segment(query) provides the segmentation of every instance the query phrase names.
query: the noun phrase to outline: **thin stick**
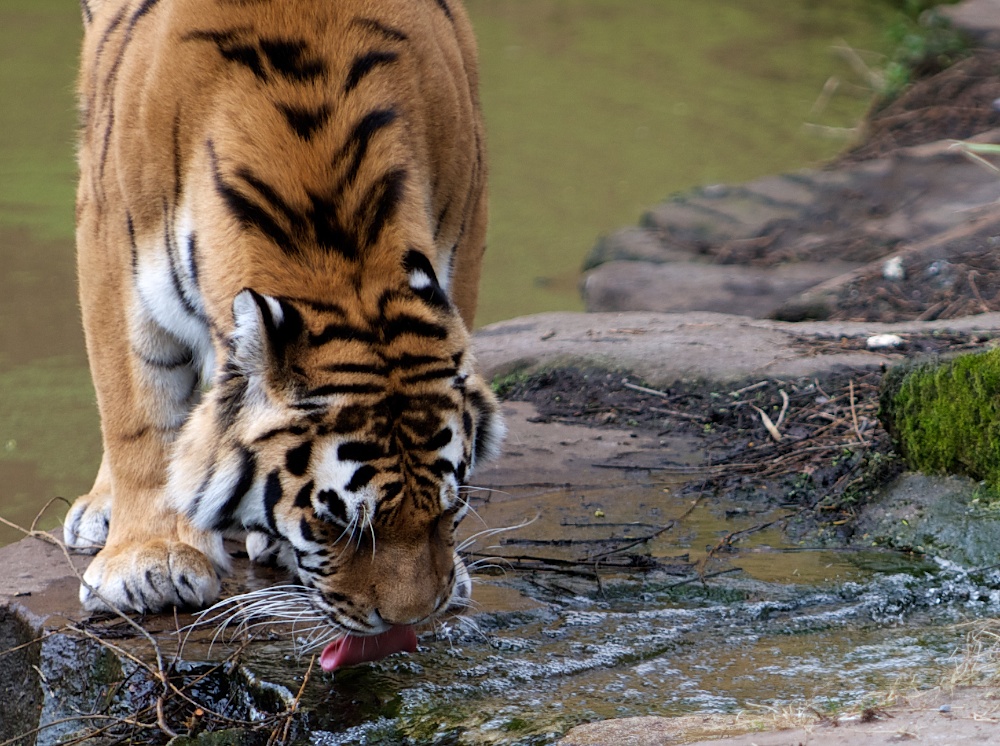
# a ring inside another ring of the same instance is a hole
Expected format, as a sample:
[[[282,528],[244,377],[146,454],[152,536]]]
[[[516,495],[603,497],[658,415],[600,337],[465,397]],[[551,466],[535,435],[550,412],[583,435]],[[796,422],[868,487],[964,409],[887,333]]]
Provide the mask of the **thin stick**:
[[[783,400],[783,405],[776,423],[775,424],[776,429],[780,429],[789,408],[790,403],[788,394],[783,389],[778,391]]]
[[[776,442],[781,442],[782,437],[780,432],[764,411],[755,405],[751,404],[750,406],[756,411],[757,411],[764,425],[772,439]]]
[[[770,382],[770,380],[763,380],[754,384],[746,386],[737,390],[729,392],[730,396],[736,397],[741,394],[745,393],[767,386]]]
[[[649,388],[623,381],[622,384],[624,387],[635,391],[661,397],[659,398],[669,399],[670,395],[664,392],[655,389]]]
[[[862,436],[859,425],[856,408],[854,385],[853,378],[849,382],[850,407],[854,430],[860,443],[865,444],[866,442]]]

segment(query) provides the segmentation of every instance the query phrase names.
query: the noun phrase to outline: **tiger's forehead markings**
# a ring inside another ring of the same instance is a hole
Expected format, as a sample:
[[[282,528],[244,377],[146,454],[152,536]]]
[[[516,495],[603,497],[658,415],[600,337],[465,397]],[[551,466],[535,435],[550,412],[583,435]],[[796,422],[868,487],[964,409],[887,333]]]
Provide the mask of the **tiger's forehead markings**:
[[[326,443],[319,447],[311,474],[319,495],[326,493],[326,499],[334,498],[340,502],[344,510],[343,516],[336,516],[349,522],[359,515],[373,515],[378,496],[376,489],[370,484],[378,472],[372,465],[363,461],[343,458],[341,452],[342,442],[333,441]],[[327,504],[327,507],[336,513],[339,506]],[[357,455],[348,451],[343,455]]]
[[[274,37],[257,38],[254,29],[247,27],[235,27],[227,30],[202,30],[190,32],[184,36],[184,41],[207,41],[215,44],[221,56],[226,60],[244,67],[260,80],[267,81],[279,77],[296,82],[309,82],[327,74],[327,65],[323,59],[310,53],[304,39],[286,39]]]

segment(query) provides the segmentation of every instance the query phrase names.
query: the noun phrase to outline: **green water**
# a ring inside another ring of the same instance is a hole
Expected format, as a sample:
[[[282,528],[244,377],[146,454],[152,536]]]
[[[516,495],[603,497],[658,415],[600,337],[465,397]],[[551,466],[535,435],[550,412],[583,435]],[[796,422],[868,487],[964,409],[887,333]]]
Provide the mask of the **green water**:
[[[471,0],[467,3],[477,28],[482,60],[483,100],[489,127],[492,174],[491,225],[479,323],[546,310],[581,309],[577,288],[580,263],[598,235],[637,221],[644,209],[671,194],[697,185],[740,181],[822,162],[843,147],[844,141],[817,135],[803,127],[808,122],[836,127],[853,127],[867,106],[864,95],[837,95],[822,114],[809,113],[827,79],[835,75],[846,83],[861,83],[831,49],[845,41],[857,49],[879,49],[892,12],[883,4],[852,0],[781,0],[670,2],[662,0]]]
[[[579,308],[576,277],[583,258],[599,234],[636,221],[644,208],[672,193],[703,183],[736,181],[816,163],[834,154],[844,142],[805,132],[805,121],[838,127],[853,127],[867,105],[864,95],[839,94],[820,115],[809,110],[830,75],[853,81],[852,73],[830,50],[841,38],[858,49],[878,49],[892,14],[886,5],[859,0],[702,0],[686,3],[661,0],[470,0],[468,4],[480,40],[483,100],[489,127],[492,176],[492,220],[479,319],[481,323],[543,310]],[[99,460],[98,424],[87,374],[76,303],[72,245],[74,179],[74,77],[81,34],[78,4],[73,0],[4,0],[0,8],[0,234],[5,269],[0,283],[0,516],[28,523],[39,506],[55,494],[70,498],[87,489]],[[16,538],[16,532],[0,526],[0,544]]]

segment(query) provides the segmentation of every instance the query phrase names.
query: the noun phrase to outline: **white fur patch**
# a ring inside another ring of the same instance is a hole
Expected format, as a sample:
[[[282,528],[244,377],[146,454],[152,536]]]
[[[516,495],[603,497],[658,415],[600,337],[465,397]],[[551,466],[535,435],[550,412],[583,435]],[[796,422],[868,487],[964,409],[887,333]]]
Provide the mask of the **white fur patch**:
[[[432,284],[431,278],[422,270],[415,270],[410,273],[409,280],[409,284],[412,289],[417,290],[423,289],[431,286]]]
[[[362,463],[354,461],[342,461],[337,457],[339,442],[334,442],[323,447],[311,472],[316,485],[314,497],[325,490],[335,490],[345,504],[347,521],[351,523],[360,515],[363,520],[368,520],[374,515],[377,499],[377,490],[370,484],[356,491],[348,491],[346,487]],[[319,505],[316,510],[325,511],[325,506]]]
[[[450,274],[451,266],[447,253],[442,253],[439,265],[434,267],[435,272],[438,279],[439,285],[446,295],[450,296],[450,286],[451,278]]]
[[[202,384],[210,382],[215,362],[210,332],[206,323],[191,312],[178,292],[165,246],[158,244],[139,250],[136,271],[136,287],[143,306],[149,318],[193,353],[192,367],[198,371]],[[185,297],[196,311],[202,306],[202,299],[189,287]],[[193,284],[193,279],[184,277],[185,267],[178,267],[178,280],[183,287]]]

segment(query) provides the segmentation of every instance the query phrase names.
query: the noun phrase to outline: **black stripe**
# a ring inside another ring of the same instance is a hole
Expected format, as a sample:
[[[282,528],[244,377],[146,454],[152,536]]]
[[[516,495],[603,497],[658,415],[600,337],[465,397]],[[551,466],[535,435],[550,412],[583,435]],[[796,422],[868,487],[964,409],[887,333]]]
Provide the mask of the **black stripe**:
[[[347,521],[347,508],[346,504],[333,488],[319,491],[316,497],[317,501],[326,506],[329,511],[335,520],[339,521],[342,525],[346,525]]]
[[[298,491],[294,500],[294,506],[303,509],[308,508],[311,504],[311,497],[314,486],[314,482],[310,480]]]
[[[367,209],[364,221],[367,225],[366,246],[371,247],[377,243],[382,231],[387,223],[392,220],[399,205],[402,200],[407,173],[404,169],[394,169],[375,182],[362,199],[362,203]]]
[[[197,256],[197,245],[195,233],[193,231],[188,238],[188,272],[195,290],[200,292],[199,268]]]
[[[245,449],[241,449],[240,454],[241,461],[239,478],[233,490],[222,509],[218,513],[213,525],[215,530],[221,531],[232,527],[235,515],[240,503],[252,486],[256,469],[256,459],[253,453]]]
[[[245,67],[249,70],[260,80],[267,80],[268,76],[260,53],[252,43],[240,42],[237,38],[238,33],[245,33],[247,29],[241,29],[237,31],[194,31],[187,34],[183,37],[183,41],[208,41],[214,43],[220,55],[227,61],[236,63]]]
[[[143,0],[143,1],[130,20],[130,26],[134,26],[140,18],[148,13],[160,0]]]
[[[289,204],[276,190],[245,166],[240,166],[234,173],[237,178],[241,179],[264,199],[270,209],[280,212],[291,226],[293,231],[301,229],[305,222],[304,217]]]
[[[414,367],[429,364],[441,364],[446,362],[442,358],[430,355],[414,355],[410,353],[404,353],[396,357],[390,358],[386,358],[386,364],[390,366],[403,368]]]
[[[338,363],[321,366],[322,371],[332,373],[355,373],[382,377],[386,376],[388,371],[385,366],[357,363]]]
[[[372,138],[380,131],[390,126],[399,117],[395,109],[380,109],[369,112],[356,124],[344,145],[335,157],[335,162],[339,162],[353,151],[353,157],[349,168],[338,187],[338,191],[342,191],[356,179]]]
[[[309,335],[309,345],[316,347],[321,346],[333,341],[355,341],[372,344],[377,340],[371,332],[346,324],[329,324],[321,332]]]
[[[455,465],[446,459],[438,459],[427,467],[436,477],[440,478],[447,474],[451,474],[455,473]]]
[[[180,200],[182,186],[181,181],[181,163],[182,159],[181,155],[180,138],[181,114],[179,109],[175,114],[172,129],[173,156],[174,200],[177,204]]]
[[[300,521],[299,527],[301,535],[304,540],[312,543],[316,543],[316,537],[311,527],[307,518],[303,517]],[[306,497],[306,505],[300,507],[304,508],[309,506],[308,497]],[[311,481],[307,486],[311,492],[312,486]],[[296,499],[296,504],[298,504],[298,495]]]
[[[307,392],[302,397],[307,399],[327,396],[347,394],[372,394],[384,392],[384,387],[376,384],[358,383],[352,384],[329,384],[318,387]]]
[[[395,481],[384,484],[382,488],[382,494],[381,501],[385,502],[389,502],[402,492],[404,486],[402,482]]]
[[[178,270],[180,260],[173,234],[173,222],[165,197],[163,201],[164,223],[164,243],[168,261],[168,271],[174,292],[186,314],[207,324],[207,319],[194,305],[182,285]]]
[[[81,11],[83,16],[84,23],[89,24],[92,22],[93,18],[92,12],[89,6],[88,0],[80,0]]]
[[[274,70],[285,78],[300,82],[306,82],[318,78],[326,73],[326,65],[321,58],[307,58],[305,54],[307,44],[302,40],[261,39],[259,43],[263,53]]]
[[[104,195],[104,185],[105,171],[110,150],[110,142],[115,126],[115,118],[114,95],[112,90],[108,97],[108,106],[107,104],[108,115],[102,142],[102,149],[99,161],[99,179],[102,202]]]
[[[429,451],[437,451],[449,444],[452,440],[454,435],[450,427],[445,427],[433,437],[425,443],[424,448]]]
[[[372,51],[365,54],[357,56],[352,64],[344,86],[344,94],[349,93],[360,84],[361,80],[379,66],[392,64],[398,60],[398,53],[390,51]]]
[[[345,487],[348,492],[356,492],[369,484],[378,473],[377,469],[369,464],[365,464],[357,469],[351,479]]]
[[[408,38],[406,34],[377,20],[369,18],[357,18],[352,21],[352,25],[360,27],[379,34],[388,40],[397,41],[406,41]]]
[[[308,432],[308,428],[301,426],[290,426],[272,429],[259,436],[252,441],[255,445],[265,442],[279,435],[288,434],[296,436],[300,436]]]
[[[242,65],[247,68],[258,78],[262,80],[267,80],[267,74],[264,68],[262,60],[258,51],[255,47],[243,44],[233,44],[229,46],[224,46],[220,44],[218,48],[221,55],[225,60]]]
[[[320,313],[324,313],[335,314],[346,318],[346,310],[340,305],[323,300],[318,300],[302,299],[296,298],[295,300],[301,304],[309,306],[313,310]]]
[[[215,187],[232,215],[245,230],[255,228],[268,237],[286,254],[291,255],[299,253],[291,237],[274,219],[267,211],[224,181],[219,170],[213,144],[209,140],[208,145],[212,162]]]
[[[137,276],[138,268],[138,252],[136,240],[133,220],[130,212],[126,211],[126,225],[130,243],[131,261],[131,265],[133,277]]]
[[[457,369],[451,366],[444,368],[435,368],[420,373],[410,374],[402,378],[402,384],[414,384],[429,381],[453,378],[457,375]]]
[[[411,283],[411,288],[415,294],[431,307],[441,309],[447,309],[451,307],[450,302],[439,283],[432,264],[424,253],[411,248],[404,257],[404,270],[411,275],[416,272],[421,272],[428,278],[428,285],[421,287],[414,287]]]
[[[310,193],[311,207],[308,219],[311,223],[317,245],[325,250],[337,253],[350,260],[358,259],[359,249],[356,234],[349,231],[341,223],[338,206],[334,198],[323,197]]]
[[[281,482],[279,473],[276,470],[269,473],[264,488],[263,501],[264,511],[271,531],[277,534],[277,528],[274,514],[274,510],[283,497]]]
[[[437,217],[434,235],[435,244],[437,242],[440,236],[446,216],[451,206],[453,196],[449,195],[444,206],[442,208]]]
[[[299,137],[305,140],[310,140],[314,133],[323,127],[329,120],[333,110],[329,105],[325,104],[315,108],[296,107],[288,104],[279,104],[278,108],[285,117],[289,125]]]
[[[337,457],[340,461],[365,463],[383,458],[385,454],[382,447],[376,443],[361,441],[350,441],[341,444],[338,448]]]
[[[437,4],[445,14],[449,20],[454,21],[453,15],[451,10],[446,1],[447,0],[435,0]]]
[[[310,460],[312,447],[312,442],[308,440],[298,446],[289,450],[286,454],[286,467],[290,473],[296,476],[302,476],[306,472]]]
[[[448,335],[446,328],[440,325],[409,314],[401,314],[387,320],[382,330],[384,342],[388,344],[400,336],[407,335],[440,340],[446,339]]]
[[[358,405],[346,406],[340,409],[334,422],[330,427],[330,432],[338,434],[346,434],[355,432],[363,428],[367,423],[369,419],[369,408]]]
[[[193,352],[187,349],[180,357],[161,360],[151,358],[132,347],[133,353],[146,366],[163,371],[173,371],[190,365],[193,361]]]

